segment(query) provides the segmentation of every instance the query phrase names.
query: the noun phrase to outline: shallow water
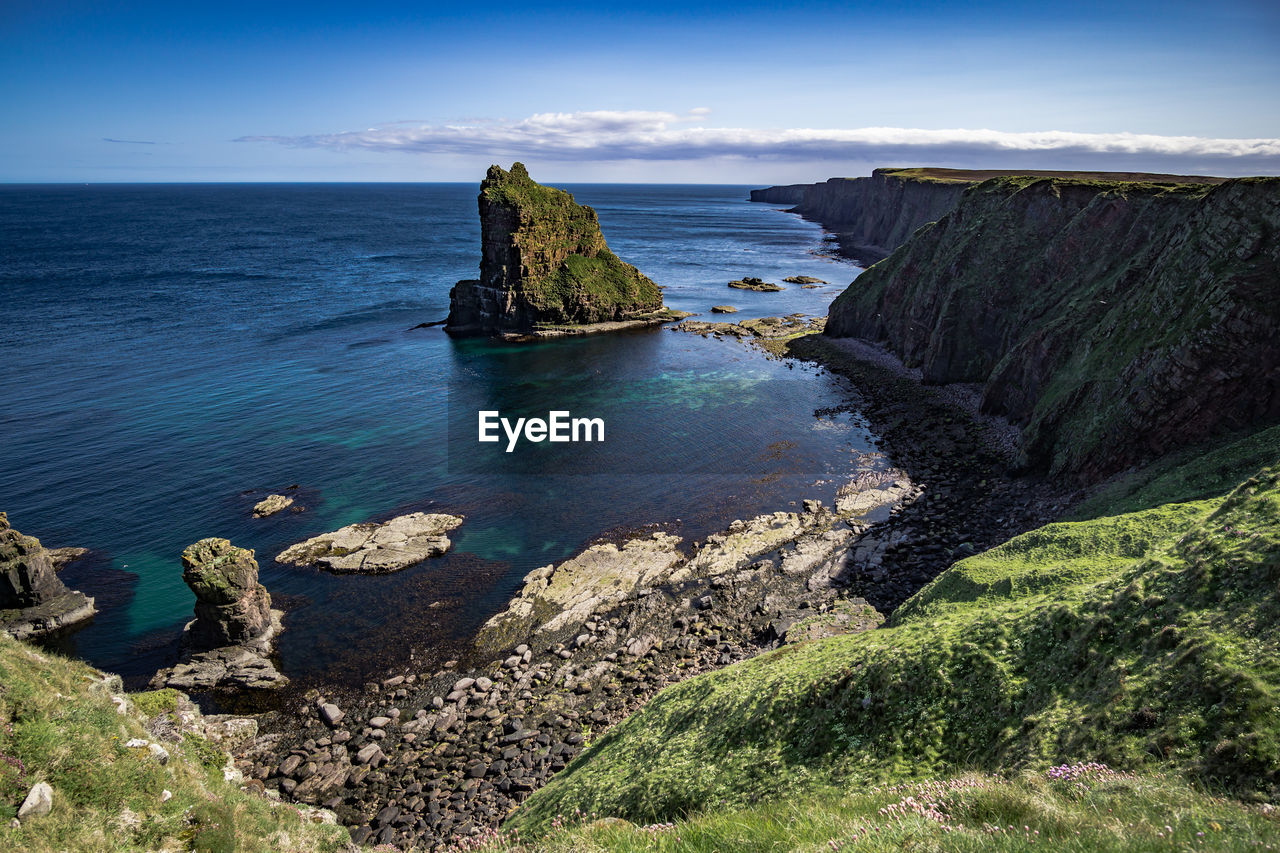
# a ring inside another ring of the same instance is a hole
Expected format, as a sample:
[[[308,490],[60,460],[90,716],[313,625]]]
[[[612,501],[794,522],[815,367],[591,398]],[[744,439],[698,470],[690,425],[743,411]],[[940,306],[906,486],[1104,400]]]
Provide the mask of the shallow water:
[[[445,317],[451,284],[477,273],[479,232],[473,185],[296,185],[54,186],[0,188],[0,288],[7,311],[0,337],[0,504],[16,527],[50,546],[81,545],[96,553],[65,571],[66,582],[98,598],[99,616],[71,640],[71,649],[100,667],[137,678],[170,661],[193,599],[182,581],[178,554],[197,539],[218,535],[257,552],[264,583],[288,613],[280,648],[283,669],[294,678],[360,680],[385,661],[420,654],[466,633],[505,602],[528,570],[566,557],[607,531],[663,522],[692,540],[743,517],[808,497],[831,499],[839,475],[874,441],[855,416],[815,417],[845,397],[838,381],[816,370],[777,362],[744,345],[660,329],[522,345],[450,339],[438,328],[412,328]],[[741,318],[802,312],[818,316],[859,269],[820,253],[826,244],[817,226],[746,200],[746,187],[584,185],[568,188],[598,211],[610,248],[662,285],[669,306],[705,314],[713,304],[737,304]],[[537,456],[487,469],[447,440],[449,417],[530,382],[571,410],[606,418],[613,441],[583,451],[576,474],[553,473]],[[338,577],[272,562],[283,547],[319,532],[418,508],[465,514],[450,555],[386,577]],[[838,286],[770,294],[729,290],[726,282],[744,276],[814,275]],[[294,485],[306,511],[253,520],[249,510],[261,496]]]

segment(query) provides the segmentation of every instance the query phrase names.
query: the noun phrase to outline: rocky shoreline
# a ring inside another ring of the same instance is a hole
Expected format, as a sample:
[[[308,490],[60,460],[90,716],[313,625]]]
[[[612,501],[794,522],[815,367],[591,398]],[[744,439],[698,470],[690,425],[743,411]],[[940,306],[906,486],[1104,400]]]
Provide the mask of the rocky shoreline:
[[[1011,475],[998,431],[974,419],[946,393],[924,386],[907,372],[864,359],[813,334],[794,339],[767,341],[780,355],[811,360],[851,379],[862,393],[847,406],[862,413],[882,440],[885,457],[842,488],[834,509],[807,500],[802,512],[781,512],[737,522],[705,542],[686,543],[666,532],[590,547],[573,559],[532,572],[511,604],[482,628],[470,653],[438,670],[394,672],[354,693],[310,690],[301,706],[262,717],[263,734],[236,756],[250,784],[271,795],[332,809],[357,840],[434,850],[500,823],[520,802],[608,729],[669,684],[791,642],[876,627],[886,614],[954,561],[1058,517],[1073,496],[1054,491],[1045,482]]]

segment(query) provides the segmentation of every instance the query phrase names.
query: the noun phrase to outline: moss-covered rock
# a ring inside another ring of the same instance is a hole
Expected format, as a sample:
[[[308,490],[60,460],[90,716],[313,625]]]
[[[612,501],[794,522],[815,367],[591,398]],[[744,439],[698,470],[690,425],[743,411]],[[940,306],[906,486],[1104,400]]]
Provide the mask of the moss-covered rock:
[[[510,171],[491,165],[478,197],[482,234],[481,279],[461,281],[451,291],[451,305],[446,330],[454,335],[533,332],[542,326],[581,325],[622,321],[662,309],[662,296],[656,284],[608,250],[594,209],[576,203],[572,194],[533,182],[523,164],[515,162]]]

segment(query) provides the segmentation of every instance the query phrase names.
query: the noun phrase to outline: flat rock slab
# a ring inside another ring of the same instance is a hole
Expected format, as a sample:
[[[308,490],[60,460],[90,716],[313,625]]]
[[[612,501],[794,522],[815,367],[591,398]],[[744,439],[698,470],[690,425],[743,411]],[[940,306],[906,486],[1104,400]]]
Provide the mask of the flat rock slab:
[[[32,608],[0,610],[0,631],[18,640],[32,641],[71,632],[91,620],[96,612],[93,599],[76,590],[69,590]]]
[[[262,518],[270,516],[279,512],[293,505],[294,499],[285,495],[273,494],[255,504],[252,515],[256,518]]]
[[[463,517],[444,514],[431,514],[418,512],[394,518],[384,523],[359,523],[309,539],[288,548],[276,558],[278,562],[295,565],[311,565],[336,573],[359,573],[374,574],[394,572],[428,559],[442,555],[452,546],[446,534],[463,523]]]

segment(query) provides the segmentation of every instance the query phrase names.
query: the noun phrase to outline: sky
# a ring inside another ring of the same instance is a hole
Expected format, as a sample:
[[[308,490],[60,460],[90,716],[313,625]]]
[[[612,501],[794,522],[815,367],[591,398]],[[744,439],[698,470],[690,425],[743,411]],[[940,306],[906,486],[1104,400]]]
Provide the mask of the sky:
[[[1280,174],[1280,4],[1270,0],[1058,2],[733,2],[436,4],[429,2],[86,2],[79,0],[0,0],[0,182],[303,181],[478,181],[489,164],[524,160],[535,179],[552,182],[793,183],[867,174],[876,166],[1130,170],[1223,175]]]

